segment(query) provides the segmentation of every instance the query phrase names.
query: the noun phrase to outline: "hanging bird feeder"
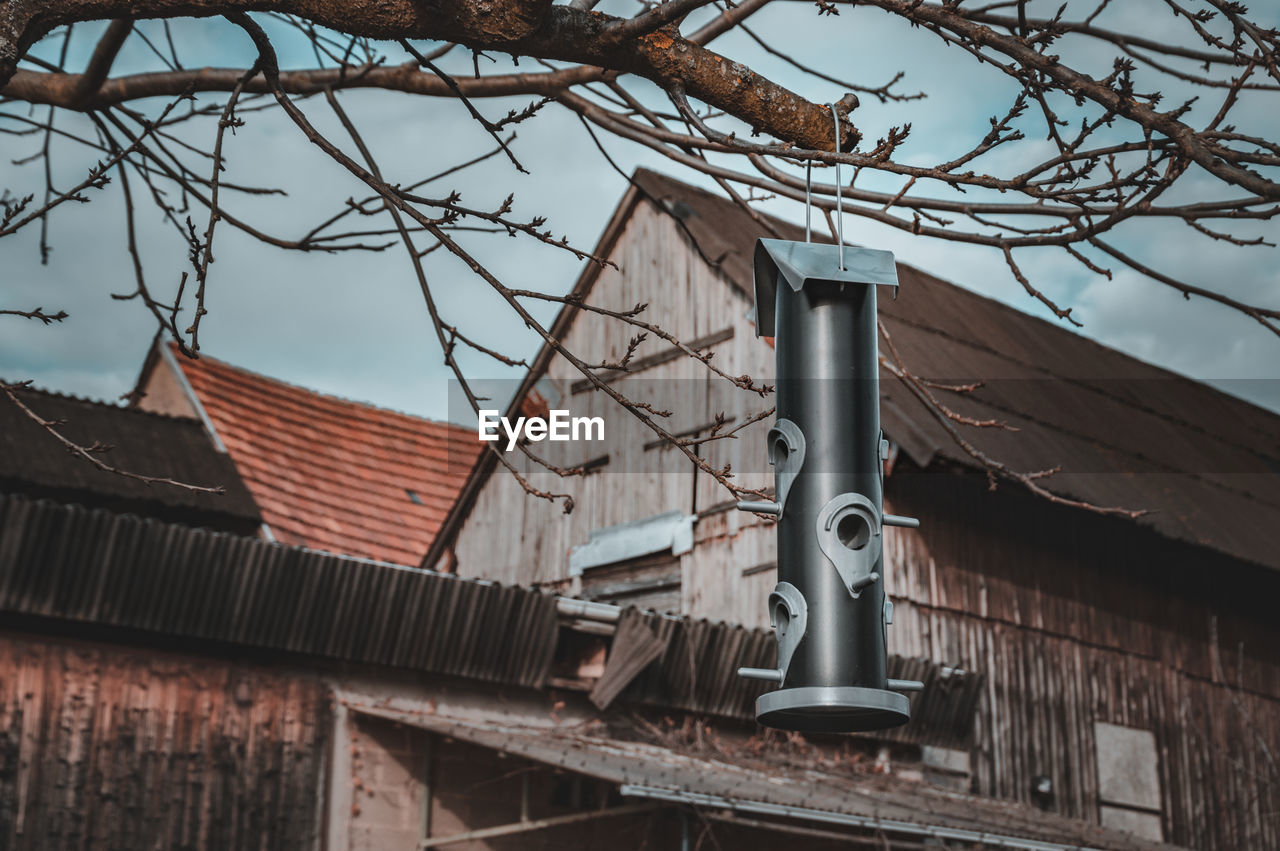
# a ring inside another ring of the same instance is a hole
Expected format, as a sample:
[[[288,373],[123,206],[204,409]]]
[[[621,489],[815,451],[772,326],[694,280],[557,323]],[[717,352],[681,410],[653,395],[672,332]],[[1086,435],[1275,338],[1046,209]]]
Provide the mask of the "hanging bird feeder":
[[[813,732],[867,731],[901,725],[909,719],[909,700],[900,692],[921,689],[921,683],[887,678],[886,632],[893,612],[884,590],[883,527],[919,525],[917,520],[883,514],[883,463],[888,447],[880,426],[877,330],[877,288],[899,286],[892,252],[844,246],[760,239],[754,257],[757,335],[775,338],[777,419],[767,437],[768,456],[775,475],[775,500],[739,503],[739,509],[776,516],[778,583],[767,602],[777,642],[778,669],[740,669],[739,675],[777,682],[780,687],[757,698],[757,720],[766,726]]]

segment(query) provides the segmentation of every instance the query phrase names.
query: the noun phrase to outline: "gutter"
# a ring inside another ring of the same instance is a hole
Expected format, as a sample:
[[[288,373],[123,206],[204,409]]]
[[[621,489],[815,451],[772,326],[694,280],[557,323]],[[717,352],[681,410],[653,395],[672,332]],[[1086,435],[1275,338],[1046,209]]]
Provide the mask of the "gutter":
[[[557,597],[556,604],[558,613],[563,617],[605,623],[615,624],[620,620],[621,608],[617,605],[567,597]]]
[[[702,793],[630,784],[622,784],[620,792],[625,797],[633,797],[771,816],[804,820],[943,840],[954,840],[989,847],[1012,849],[1020,851],[1102,851],[1097,847],[1044,841],[982,831],[855,815],[824,810],[740,799],[733,799]]]

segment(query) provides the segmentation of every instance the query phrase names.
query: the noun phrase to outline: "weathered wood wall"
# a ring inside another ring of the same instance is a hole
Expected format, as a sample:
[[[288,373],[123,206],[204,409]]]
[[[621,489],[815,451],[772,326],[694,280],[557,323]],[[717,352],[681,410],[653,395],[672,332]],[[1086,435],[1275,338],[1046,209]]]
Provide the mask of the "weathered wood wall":
[[[887,589],[897,608],[888,641],[891,652],[983,672],[987,688],[975,716],[971,759],[975,792],[1032,803],[1032,778],[1050,777],[1054,793],[1044,807],[1096,823],[1100,817],[1094,723],[1103,722],[1150,730],[1157,740],[1165,838],[1203,849],[1280,848],[1280,625],[1262,603],[1280,596],[1280,579],[1268,572],[1172,541],[1132,524],[1039,503],[1008,486],[993,494],[969,473],[892,475],[887,482],[888,510],[923,518],[922,531],[886,529]],[[757,626],[766,625],[765,601],[776,580],[773,527],[727,507],[728,494],[709,476],[689,473],[689,464],[673,450],[663,448],[667,473],[615,474],[629,463],[615,457],[602,474],[575,481],[534,474],[537,487],[574,492],[578,509],[566,518],[556,505],[528,497],[503,470],[490,477],[456,543],[460,573],[518,583],[569,584],[568,551],[588,540],[592,529],[677,510],[698,515],[693,551],[681,556],[681,604],[684,614]],[[590,302],[620,310],[647,301],[651,318],[686,341],[731,327],[734,336],[715,345],[717,363],[731,373],[771,379],[773,350],[756,338],[747,314],[751,301],[703,261],[670,216],[643,202],[626,223],[611,255],[621,268],[601,271]],[[619,357],[632,331],[593,316],[572,326],[565,343],[588,362]],[[772,483],[761,464],[767,421],[735,439],[707,447],[717,466],[728,461],[754,486]],[[707,381],[706,404],[680,411],[670,426],[678,432],[715,416],[711,380],[702,366],[684,357],[644,371],[643,379]],[[598,393],[591,400],[626,437],[609,443],[637,453],[653,436]],[[581,376],[558,357],[549,369],[551,386],[567,390]],[[742,419],[754,411],[744,393],[729,412]],[[635,355],[641,358],[662,348],[651,338]]]
[[[530,498],[506,471],[499,469],[486,483],[454,546],[460,574],[523,584],[551,584],[567,580],[569,548],[588,541],[592,530],[677,509],[690,514],[721,506],[731,495],[709,475],[691,473],[691,462],[672,448],[643,448],[657,436],[603,393],[572,391],[583,375],[557,355],[538,389],[579,416],[604,416],[612,458],[600,472],[581,479],[565,479],[533,467],[527,474],[537,488],[574,494],[575,511],[565,516],[559,504]],[[603,268],[590,294],[591,304],[626,311],[643,302],[649,305],[643,316],[686,342],[733,333],[711,346],[716,364],[736,375],[744,373],[767,380],[773,371],[773,349],[757,338],[748,314],[752,301],[701,260],[671,216],[642,201],[627,221],[610,257],[619,268]],[[676,397],[683,403],[660,423],[673,434],[707,424],[730,402],[747,396],[691,359],[680,357],[627,376],[618,386],[633,397],[670,409]],[[754,488],[772,484],[762,450],[770,422],[761,422],[741,431],[739,439],[706,444],[700,450],[716,468],[730,463],[741,481]],[[597,315],[582,315],[563,340],[568,349],[590,363],[619,359],[636,329]],[[684,611],[718,616],[724,586],[689,553],[682,561]],[[543,441],[531,448],[564,464],[580,463],[603,451],[590,443],[554,445]],[[718,512],[701,539],[714,527],[716,538],[735,534],[743,524],[759,524],[753,517],[734,512]],[[669,344],[652,335],[635,351],[635,360],[670,350]],[[750,414],[773,405],[770,399],[758,399],[734,412],[742,423]],[[555,455],[565,445],[578,455]],[[622,447],[630,456],[618,457]]]
[[[158,849],[287,851],[318,848],[321,777],[328,731],[328,697],[318,680],[279,675],[260,669],[206,658],[120,648],[13,633],[0,633],[0,848],[36,851],[83,849]]]
[[[895,605],[895,622],[889,629],[889,651],[908,658],[924,658],[984,674],[985,690],[975,713],[970,757],[974,792],[1041,805],[1068,816],[1099,822],[1100,810],[1096,722],[1152,731],[1156,737],[1165,840],[1199,849],[1280,848],[1280,626],[1271,603],[1280,596],[1280,576],[1169,540],[1134,525],[1049,505],[1007,487],[990,494],[982,477],[957,473],[914,473],[890,477],[886,485],[889,510],[923,519],[921,531],[886,529],[887,589]],[[750,527],[735,535],[704,535],[705,522],[698,527],[699,547],[686,559],[696,566],[703,615],[762,626],[765,597],[776,580],[776,569],[751,571],[751,565],[774,558],[770,530]],[[1031,788],[1040,775],[1052,781],[1052,799],[1037,802]]]
[[[886,487],[896,510],[925,518],[920,532],[890,536],[887,577],[897,616],[889,634],[892,652],[940,659],[985,674],[986,692],[978,706],[971,757],[976,788],[980,793],[1031,802],[1033,777],[1049,776],[1055,793],[1049,806],[1060,813],[1098,821],[1096,721],[1153,731],[1156,738],[1166,840],[1198,849],[1280,848],[1280,775],[1272,759],[1280,753],[1280,629],[1270,605],[1280,591],[1280,576],[1167,540],[1130,524],[1042,503],[1006,487],[992,494],[978,476],[910,474],[891,477]]]

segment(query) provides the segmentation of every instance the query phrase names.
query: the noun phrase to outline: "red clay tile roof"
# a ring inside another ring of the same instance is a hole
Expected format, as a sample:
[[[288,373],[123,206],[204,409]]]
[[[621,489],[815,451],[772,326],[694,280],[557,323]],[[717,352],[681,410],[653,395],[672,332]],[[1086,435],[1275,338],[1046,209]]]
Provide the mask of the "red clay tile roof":
[[[469,430],[306,390],[203,356],[196,362],[183,357],[177,360],[260,508],[263,519],[279,541],[325,551],[415,566],[426,551],[475,461],[476,440]]]

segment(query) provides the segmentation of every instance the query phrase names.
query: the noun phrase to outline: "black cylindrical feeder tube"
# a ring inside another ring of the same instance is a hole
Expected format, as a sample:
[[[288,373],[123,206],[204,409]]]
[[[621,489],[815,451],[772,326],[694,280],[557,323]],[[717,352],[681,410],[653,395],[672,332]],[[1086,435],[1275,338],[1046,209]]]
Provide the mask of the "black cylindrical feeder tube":
[[[864,495],[876,506],[882,506],[876,288],[865,284],[811,283],[798,292],[779,280],[776,307],[777,416],[797,423],[806,440],[805,463],[792,485],[778,528],[778,579],[795,585],[808,605],[807,630],[790,663],[783,686],[857,686],[884,690],[886,681],[883,581],[872,582],[854,599],[820,547],[815,525],[819,512],[833,497],[849,492]],[[863,528],[837,530],[841,537],[856,540]],[[875,572],[883,576],[882,555],[875,562]],[[844,522],[853,526],[862,522],[852,515]]]
[[[884,586],[882,434],[879,407],[879,364],[877,338],[877,285],[897,285],[896,267],[890,252],[760,239],[755,254],[757,334],[775,337],[777,416],[767,446],[775,477],[775,501],[741,503],[741,509],[777,516],[778,583],[769,598],[769,613],[778,643],[778,669],[742,668],[741,675],[776,682],[779,687],[757,698],[757,720],[768,726],[815,732],[864,731],[900,725],[909,719],[909,702],[900,690],[920,688],[920,684],[888,679],[886,648],[887,605]],[[915,523],[909,518],[893,518],[894,526]]]

